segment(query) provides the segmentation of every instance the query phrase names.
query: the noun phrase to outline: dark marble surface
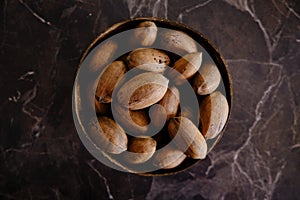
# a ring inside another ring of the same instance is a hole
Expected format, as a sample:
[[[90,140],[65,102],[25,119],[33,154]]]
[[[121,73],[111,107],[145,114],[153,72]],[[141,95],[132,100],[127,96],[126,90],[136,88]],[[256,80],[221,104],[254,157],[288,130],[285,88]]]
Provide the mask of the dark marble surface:
[[[105,0],[0,0],[0,89],[0,199],[181,199],[222,199],[226,200],[245,199],[300,199],[298,191],[300,187],[300,90],[300,2],[296,0],[269,0],[265,1],[251,0],[193,0],[189,1],[173,0],[125,0],[119,1]],[[234,94],[233,113],[223,138],[206,159],[184,172],[166,177],[144,177],[119,172],[102,165],[89,154],[80,141],[73,123],[71,103],[72,86],[78,63],[84,51],[97,35],[113,24],[126,19],[140,16],[158,16],[180,21],[201,32],[217,46],[227,61],[232,75]]]

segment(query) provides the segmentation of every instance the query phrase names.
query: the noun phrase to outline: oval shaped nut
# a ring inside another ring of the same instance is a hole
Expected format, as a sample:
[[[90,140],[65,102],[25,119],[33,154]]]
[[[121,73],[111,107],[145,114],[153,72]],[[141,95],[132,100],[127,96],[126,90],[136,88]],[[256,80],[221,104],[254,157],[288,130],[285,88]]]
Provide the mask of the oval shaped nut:
[[[80,85],[82,92],[82,93],[80,96],[79,101],[80,103],[78,107],[82,119],[86,121],[90,119],[90,117],[95,117],[95,113],[99,114],[100,115],[104,115],[108,113],[109,112],[108,105],[103,104],[98,102],[97,98],[95,97],[95,93],[97,86],[97,82],[95,81],[88,83],[85,86],[84,84]]]
[[[185,151],[186,155],[194,159],[203,159],[206,157],[207,151],[207,145],[205,140],[203,136],[196,126],[187,118],[183,117],[178,117],[170,119],[168,126],[168,129],[170,137],[173,138],[175,143],[180,150]]]
[[[219,85],[220,84],[221,76],[219,70],[215,64],[211,63],[206,63],[200,68],[199,73],[196,74],[194,79],[193,82],[193,86],[196,92],[200,95],[206,95],[211,93],[214,92]]]
[[[111,40],[109,40],[103,43],[104,44],[99,45],[92,50],[89,55],[86,59],[89,59],[88,68],[92,71],[97,71],[101,69],[106,65],[108,64],[108,63],[114,55],[116,51],[118,46],[116,42]]]
[[[168,165],[163,168],[165,169],[170,169],[174,168],[178,166],[185,160],[187,156],[183,153],[181,151],[180,156],[177,160],[175,160],[171,163]]]
[[[126,67],[123,61],[114,61],[114,62],[107,66],[100,75],[96,92],[96,95],[101,103],[110,103],[112,100],[112,93],[116,86],[120,81],[122,79],[126,72]]]
[[[152,130],[153,131],[161,130],[164,126],[167,120],[167,114],[165,108],[159,104],[155,104],[151,106],[149,110],[149,115],[151,120]]]
[[[155,127],[162,127],[166,121],[173,117],[175,117],[178,110],[178,108],[180,100],[180,96],[179,91],[177,88],[173,86],[174,87],[169,88],[164,96],[158,103],[160,105],[154,106],[156,107],[152,106],[149,112],[150,112],[151,119]]]
[[[196,109],[189,105],[181,105],[180,109],[181,109],[179,113],[178,112],[178,116],[186,117],[187,118],[193,122],[193,124],[197,125],[197,122],[199,125],[200,114],[199,110]]]
[[[167,76],[171,78],[176,84],[180,85],[186,82],[186,80],[193,76],[199,69],[201,65],[202,61],[202,53],[200,52],[196,52],[188,54],[187,54],[174,63],[173,69],[175,69],[169,71]]]
[[[96,100],[96,98],[94,98],[95,108],[96,113],[101,115],[105,115],[107,112],[109,108],[108,109],[109,105],[110,104],[101,103]]]
[[[168,145],[168,146],[162,148],[157,151],[156,152],[153,157],[153,165],[160,168],[161,169],[168,169],[176,167],[182,162],[185,158],[186,157],[184,153],[178,149],[172,146]]]
[[[162,51],[154,49],[148,48],[140,48],[133,51],[128,55],[127,59],[128,61],[128,65],[130,69],[135,68],[135,67],[146,71],[150,71],[160,73],[164,72],[167,68],[170,63],[170,59],[168,55]]]
[[[125,153],[124,158],[128,163],[137,164],[143,163],[150,159],[153,155],[156,149],[156,141],[150,137],[136,137],[138,138],[133,138],[129,141],[128,148],[128,152]]]
[[[167,119],[169,119],[176,116],[176,112],[177,113],[180,100],[180,96],[179,91],[176,87],[172,86],[174,87],[169,88],[164,96],[159,102],[159,104],[165,108],[167,116]]]
[[[115,120],[119,123],[127,133],[134,134],[138,136],[140,136],[147,132],[148,128],[148,124],[150,123],[150,120],[145,110],[131,110],[120,105],[116,103],[112,103],[112,110]]]
[[[185,33],[181,31],[173,30],[165,30],[167,31],[163,31],[160,35],[160,44],[163,48],[164,49],[176,54],[182,56],[187,53],[197,52],[197,46],[195,42],[195,40]]]
[[[205,138],[210,139],[216,137],[222,130],[226,122],[228,117],[229,109],[228,103],[226,98],[221,92],[217,91],[215,91],[204,99],[200,106],[200,114],[201,112],[200,118],[202,125],[202,132],[205,137]]]
[[[132,110],[136,110],[145,108],[150,106],[162,99],[166,92],[168,87],[169,80],[162,75],[157,73],[151,72],[147,72],[138,75],[131,79],[122,86],[117,93],[117,98],[119,103],[123,106],[128,108]]]
[[[90,137],[97,147],[104,151],[114,154],[119,154],[127,150],[127,145],[128,141],[127,136],[122,128],[116,122],[109,118],[104,116],[100,116],[97,120],[96,118],[90,122],[91,128],[89,134]]]
[[[144,21],[146,22],[141,22],[134,31],[134,36],[132,40],[140,45],[145,46],[150,46],[155,42],[157,35],[157,27],[154,22],[148,21]]]

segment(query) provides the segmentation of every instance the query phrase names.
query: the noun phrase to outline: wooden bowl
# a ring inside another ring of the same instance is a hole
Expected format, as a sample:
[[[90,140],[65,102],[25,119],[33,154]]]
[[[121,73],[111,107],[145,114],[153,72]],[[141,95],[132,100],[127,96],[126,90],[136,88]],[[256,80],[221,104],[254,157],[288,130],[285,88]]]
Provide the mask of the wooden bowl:
[[[90,45],[84,53],[81,59],[77,72],[74,84],[72,103],[73,109],[73,118],[80,138],[85,146],[91,154],[104,164],[118,170],[148,176],[155,176],[168,175],[180,172],[190,167],[196,163],[201,164],[201,160],[187,158],[177,167],[170,169],[158,169],[154,171],[149,170],[141,171],[125,166],[120,162],[118,161],[118,157],[105,152],[98,148],[90,138],[88,133],[89,123],[92,119],[96,117],[93,106],[91,106],[94,98],[95,86],[99,74],[90,71],[85,65],[85,60],[91,51],[102,42],[111,37],[119,37],[124,41],[123,46],[126,45],[128,35],[124,34],[126,31],[134,29],[140,23],[144,21],[152,21],[160,28],[173,29],[183,31],[191,37],[202,46],[217,66],[220,72],[225,88],[224,92],[228,102],[229,108],[229,114],[225,126],[217,137],[207,140],[208,151],[209,153],[219,141],[223,135],[231,112],[232,104],[232,84],[228,68],[222,56],[217,49],[202,34],[183,24],[165,19],[153,18],[137,18],[124,21],[116,24],[109,28],[103,33],[98,36]],[[122,42],[121,42],[119,51],[117,53],[116,58],[129,50],[122,46]]]

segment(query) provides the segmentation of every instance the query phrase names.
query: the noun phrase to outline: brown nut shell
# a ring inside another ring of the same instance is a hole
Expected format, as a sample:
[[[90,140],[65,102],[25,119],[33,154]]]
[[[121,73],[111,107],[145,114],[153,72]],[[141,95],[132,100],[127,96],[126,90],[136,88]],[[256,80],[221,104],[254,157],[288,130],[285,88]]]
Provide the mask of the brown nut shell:
[[[199,110],[198,110],[193,107],[189,105],[181,105],[180,109],[181,109],[177,116],[180,116],[185,117],[192,121],[195,125],[199,124],[200,114]]]
[[[178,165],[182,163],[182,162],[186,157],[186,155],[180,150],[175,147],[169,145],[167,146],[162,148],[157,151],[156,152],[153,157],[153,165],[160,168],[161,169],[168,169],[177,167]]]
[[[146,46],[150,46],[155,42],[157,35],[157,27],[154,22],[148,21],[143,21],[145,22],[141,22],[134,31],[134,37],[132,38],[132,42],[139,45]]]
[[[167,76],[171,78],[176,84],[180,85],[186,82],[186,80],[190,78],[197,72],[201,65],[202,61],[202,53],[200,52],[195,52],[187,54],[175,62],[173,68],[175,70],[170,70]],[[175,72],[179,72],[179,74],[177,73]]]
[[[210,139],[216,137],[222,130],[226,122],[228,117],[229,109],[228,103],[226,98],[221,92],[217,91],[215,91],[204,99],[200,106],[200,111],[201,113],[200,118],[202,126],[202,132],[205,137],[205,138]]]
[[[153,122],[153,125],[157,127],[161,127],[163,122],[173,117],[175,117],[178,110],[179,103],[180,101],[180,96],[179,91],[176,87],[172,86],[174,87],[168,88],[168,89],[164,96],[158,103],[161,106],[156,106],[153,108],[151,107],[150,111],[150,115]]]
[[[90,60],[88,64],[88,68],[92,71],[94,72],[99,70],[103,68],[104,66],[108,64],[111,59],[116,51],[118,47],[117,43],[115,41],[109,40],[98,46],[90,52]]]
[[[124,155],[124,158],[128,163],[137,164],[143,163],[150,159],[154,153],[156,149],[156,141],[150,137],[135,137],[137,138],[133,138],[129,141],[128,148],[128,153],[127,151]]]
[[[128,141],[127,136],[121,126],[119,126],[116,122],[109,118],[104,116],[101,116],[97,119],[95,118],[90,122],[91,128],[89,132],[89,135],[91,139],[97,147],[104,151],[114,154],[119,154],[127,150],[127,145]]]
[[[139,48],[135,50],[134,50],[129,54],[127,58],[128,62],[128,65],[130,69],[134,68],[138,68],[146,71],[150,71],[160,73],[165,71],[170,63],[170,59],[168,55],[162,51],[154,49],[148,48]]]
[[[169,51],[182,56],[187,53],[197,52],[197,46],[195,42],[190,36],[185,33],[181,31],[173,30],[164,30],[160,35],[160,43],[163,48]]]
[[[115,120],[122,126],[127,133],[134,134],[138,136],[141,136],[148,131],[148,125],[150,122],[150,120],[145,110],[131,110],[122,106],[117,103],[112,103],[112,111],[114,115]]]
[[[193,86],[198,95],[206,95],[211,93],[214,92],[219,85],[220,84],[221,76],[219,71],[217,67],[214,63],[207,63],[200,67],[199,73],[196,74],[194,79],[193,82]]]
[[[171,117],[175,117],[177,112],[180,100],[180,96],[179,91],[176,87],[172,86],[174,87],[169,88],[164,96],[159,102],[159,104],[163,106],[165,108],[167,116],[167,119],[170,119]]]
[[[100,75],[96,92],[96,95],[101,103],[110,103],[112,100],[112,93],[116,86],[120,81],[122,79],[126,72],[126,67],[123,61],[114,61],[114,62],[107,66]]]
[[[196,126],[187,118],[183,117],[178,117],[170,119],[168,126],[168,129],[170,137],[173,138],[175,143],[180,150],[185,151],[186,155],[194,159],[203,159],[206,157],[207,151],[207,145],[205,140],[203,136]]]
[[[138,75],[131,79],[122,86],[117,93],[117,98],[119,103],[123,106],[128,108],[132,110],[136,110],[141,109],[148,107],[161,100],[167,91],[169,80],[162,75],[157,73],[151,72],[147,72]]]

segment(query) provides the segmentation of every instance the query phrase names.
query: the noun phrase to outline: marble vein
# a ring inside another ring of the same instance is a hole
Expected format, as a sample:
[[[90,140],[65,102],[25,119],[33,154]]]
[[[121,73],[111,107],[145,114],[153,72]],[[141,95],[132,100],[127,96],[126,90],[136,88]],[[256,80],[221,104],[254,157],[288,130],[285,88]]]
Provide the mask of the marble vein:
[[[161,17],[168,18],[168,0],[152,0],[148,1],[142,0],[125,0],[126,4],[127,2],[128,11],[129,9],[130,18],[134,18],[140,16],[146,16]]]
[[[277,10],[281,15],[285,16],[285,14],[283,10],[281,10],[275,0],[272,0],[272,3]]]
[[[28,105],[36,98],[37,94],[37,89],[38,85],[36,84],[33,88],[23,94],[21,99],[23,103],[22,110],[23,114],[24,113],[32,119],[36,121],[32,127],[32,130],[31,130],[34,135],[32,136],[37,137],[39,137],[41,132],[41,128],[45,128],[41,126],[41,123],[43,119],[44,118],[37,115],[35,115],[31,107],[29,106]]]
[[[293,145],[289,148],[293,150],[294,149],[300,148],[300,143],[298,144]]]
[[[266,167],[267,168],[263,171],[267,171],[268,177],[267,175],[268,181],[265,183],[261,182],[261,185],[254,184],[254,182],[252,178],[241,165],[238,160],[241,153],[243,151],[250,148],[250,150],[255,152],[255,156],[260,159],[258,164],[263,164],[263,166],[269,166],[264,162],[264,158],[260,155],[258,151],[253,145],[251,141],[255,133],[255,129],[258,127],[260,122],[262,118],[262,110],[265,106],[265,104],[270,97],[271,93],[279,87],[282,79],[282,70],[280,70],[279,74],[276,81],[268,86],[268,88],[264,91],[263,95],[256,105],[255,112],[255,119],[248,131],[248,137],[240,148],[236,150],[233,156],[233,162],[231,165],[232,172],[232,176],[235,180],[239,180],[240,178],[239,174],[243,175],[250,184],[251,185],[265,192],[265,199],[271,199],[274,190],[282,172],[282,170],[285,166],[285,164],[282,165],[280,170],[277,171],[274,181],[270,172],[270,168]],[[255,193],[252,193],[252,198],[255,199]],[[259,169],[255,170],[256,173],[260,171]],[[263,174],[259,174],[259,175],[263,177]]]
[[[108,182],[105,176],[100,173],[99,170],[96,169],[93,165],[93,160],[88,162],[87,161],[88,166],[97,174],[100,179],[102,179],[105,185],[109,200],[110,199],[114,199],[114,198],[111,192],[110,188],[108,184]]]
[[[279,31],[275,36],[276,39],[272,45],[272,39],[268,33],[267,29],[265,27],[262,22],[258,17],[256,14],[253,0],[250,0],[250,4],[249,5],[248,0],[240,0],[236,1],[232,0],[224,0],[224,1],[242,11],[243,11],[247,12],[258,25],[264,37],[264,38],[267,48],[269,56],[268,60],[269,60],[270,63],[273,62],[273,52],[275,49],[280,38],[282,31]]]
[[[154,16],[158,16],[158,12],[160,7],[161,1],[162,0],[156,0],[156,2],[154,4],[152,14]]]
[[[296,12],[293,8],[292,9],[286,1],[285,0],[285,5],[286,7],[289,11],[291,13],[298,19],[300,19],[300,14]]]
[[[17,103],[20,99],[21,97],[21,93],[18,89],[16,92],[17,94],[12,96],[8,98],[8,101],[11,101]]]
[[[25,73],[18,78],[18,80],[33,81],[32,77],[35,73],[35,71],[29,71]]]
[[[30,156],[46,156],[51,155],[51,153],[45,152],[37,152],[24,150],[24,147],[23,149],[9,148],[5,150],[5,153],[9,153],[11,152],[23,154]]]
[[[258,25],[264,36],[264,37],[268,51],[269,55],[269,62],[272,62],[273,58],[272,57],[273,47],[272,49],[271,41],[266,29],[263,25],[261,21],[257,16],[255,12],[255,10],[253,4],[251,6],[251,10],[250,7],[248,5],[247,0],[245,4],[245,9],[250,15]]]
[[[100,18],[102,14],[102,10],[100,8],[99,11],[97,13],[94,24],[93,30],[93,34],[96,36],[98,34],[97,30],[99,21],[100,21]]]
[[[300,140],[299,133],[297,129],[298,127],[299,129],[299,123],[298,121],[300,118],[299,110],[300,112],[299,106],[297,106],[297,102],[296,104],[297,99],[294,95],[294,94],[291,87],[291,80],[288,80],[287,83],[288,89],[290,96],[289,100],[292,108],[293,118],[293,123],[291,127],[291,130],[293,134],[292,140],[293,146],[291,148],[293,149],[298,147],[299,145],[300,147]],[[296,137],[298,136],[299,138]]]
[[[235,63],[239,62],[246,63],[256,64],[270,66],[276,66],[280,68],[284,67],[283,66],[282,64],[279,64],[275,62],[265,62],[254,60],[252,60],[244,58],[233,59],[231,58],[227,58],[225,59],[227,63]]]
[[[202,3],[200,3],[196,5],[186,9],[178,15],[177,20],[178,21],[183,22],[183,16],[186,14],[190,13],[192,11],[201,7],[204,7],[213,1],[214,0],[208,0]]]
[[[165,14],[165,18],[168,18],[168,0],[164,0]]]
[[[50,189],[52,190],[54,194],[56,199],[58,200],[62,199],[60,197],[60,193],[58,188],[52,188],[54,189]]]
[[[32,15],[41,22],[50,26],[52,25],[51,22],[48,21],[34,11],[27,3],[22,0],[19,0],[19,1]]]
[[[145,5],[146,1],[144,0],[143,0],[139,2],[136,0],[126,0],[128,8],[130,14],[130,18],[132,18],[136,17],[143,7]],[[135,12],[134,10],[135,8]]]
[[[214,0],[208,0],[202,3],[200,3],[190,8],[188,8],[184,11],[185,13],[189,13],[196,9],[203,7],[207,5],[213,1]]]

